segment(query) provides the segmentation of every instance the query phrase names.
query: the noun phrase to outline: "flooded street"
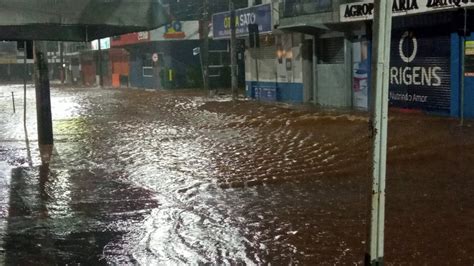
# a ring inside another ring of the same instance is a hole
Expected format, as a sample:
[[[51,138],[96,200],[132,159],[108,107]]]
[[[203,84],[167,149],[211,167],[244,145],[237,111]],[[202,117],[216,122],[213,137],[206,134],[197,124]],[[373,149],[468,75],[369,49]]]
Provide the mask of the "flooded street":
[[[23,87],[19,85],[2,85],[0,91],[0,264],[14,265],[113,264],[167,265],[182,264],[301,264],[305,265],[362,264],[365,252],[371,176],[369,154],[371,145],[367,113],[316,110],[309,107],[241,101],[233,102],[227,97],[208,98],[204,93],[195,91],[157,92],[138,90],[117,90],[53,88],[51,95],[55,144],[50,164],[42,163],[37,142],[34,88],[28,87],[27,129],[23,127]],[[474,131],[470,120],[464,128],[454,119],[396,112],[390,118],[387,192],[386,263],[391,264],[442,264],[469,265],[474,263]],[[11,91],[15,92],[17,113],[12,112]]]

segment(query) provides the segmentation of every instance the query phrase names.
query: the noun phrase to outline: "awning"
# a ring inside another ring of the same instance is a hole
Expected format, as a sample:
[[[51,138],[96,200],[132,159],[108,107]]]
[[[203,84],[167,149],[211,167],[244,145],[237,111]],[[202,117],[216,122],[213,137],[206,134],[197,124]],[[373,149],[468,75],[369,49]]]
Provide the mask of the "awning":
[[[120,35],[125,33],[149,30],[157,28],[167,23],[168,19],[167,11],[162,4],[162,0],[0,0],[0,40],[46,40],[69,41],[89,41],[105,37]]]
[[[326,25],[322,24],[301,23],[296,23],[292,24],[284,25],[279,25],[277,28],[278,30],[287,31],[285,30],[298,32],[306,34],[315,35],[319,34],[324,33],[330,30]]]

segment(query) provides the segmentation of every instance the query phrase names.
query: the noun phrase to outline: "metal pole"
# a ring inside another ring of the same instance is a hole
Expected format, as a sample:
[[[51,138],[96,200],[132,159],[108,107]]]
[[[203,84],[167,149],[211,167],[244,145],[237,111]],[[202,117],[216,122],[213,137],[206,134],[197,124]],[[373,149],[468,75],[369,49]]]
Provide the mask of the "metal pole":
[[[51,109],[50,88],[50,84],[48,74],[48,66],[46,44],[44,41],[34,41],[35,67],[35,81],[36,97],[37,117],[38,139],[39,145],[53,145],[53,137],[52,120]]]
[[[60,45],[60,64],[61,74],[60,72],[61,78],[61,84],[64,84],[65,79],[65,75],[64,58],[64,44],[61,40]]]
[[[206,89],[205,87],[206,85],[206,81],[205,83],[206,76],[204,72],[206,71],[204,71],[203,58],[201,51],[199,54],[201,68],[202,72],[203,84],[203,88]]]
[[[238,79],[237,78],[237,60],[236,47],[237,43],[236,38],[236,20],[235,7],[233,1],[234,0],[230,0],[229,3],[229,7],[231,15],[230,23],[231,33],[230,43],[231,63],[231,86],[232,96],[234,100],[237,96]]]
[[[15,102],[14,96],[14,92],[11,92],[12,99],[13,113],[16,113]]]
[[[24,91],[24,99],[23,103],[24,107],[23,119],[25,128],[26,128],[26,115],[27,109],[26,111],[27,101],[26,97],[27,95],[27,75],[28,71],[27,66],[27,43],[25,40],[24,45],[25,48],[24,53],[24,58],[23,56],[24,62],[24,71],[23,75]]]
[[[98,39],[98,59],[99,63],[98,64],[99,81],[99,85],[102,89],[103,85],[103,81],[102,64],[102,54],[101,41],[102,40]]]
[[[318,104],[319,100],[318,99],[318,79],[317,60],[318,60],[317,55],[317,44],[316,46],[317,37],[315,36],[313,36],[313,48],[312,46],[313,52],[313,60],[312,64],[313,70],[313,102],[314,104]]]
[[[390,53],[392,18],[392,8],[393,0],[375,0],[374,32],[373,39],[374,44],[373,51],[372,69],[374,74],[374,78],[372,82],[372,116],[373,158],[373,175],[371,199],[371,211],[369,249],[368,259],[367,263],[371,265],[382,265],[384,257],[384,233],[385,211],[385,190],[386,168],[387,142],[388,114],[389,65],[390,63]]]
[[[461,68],[462,66],[461,75],[461,103],[460,105],[461,119],[460,123],[462,127],[464,124],[464,118],[465,106],[464,108],[465,100],[465,50],[465,46],[467,31],[467,10],[468,9],[464,8],[464,22],[463,35],[461,38]]]
[[[206,92],[210,89],[209,82],[209,4],[208,0],[204,0],[203,5],[203,42],[200,54],[201,65],[203,78],[203,88]]]
[[[254,58],[256,73],[256,80],[258,84],[259,81],[259,72],[258,61],[257,57],[258,53],[258,48],[255,48],[253,49],[254,53]]]
[[[27,54],[27,43],[25,40],[24,45],[25,48],[24,53],[24,58],[23,56],[24,62],[24,71],[23,75],[24,93],[24,97],[23,106],[24,110],[23,115],[23,123],[25,135],[25,143],[26,145],[28,162],[30,167],[32,166],[31,152],[29,142],[27,124],[27,79],[28,75]]]

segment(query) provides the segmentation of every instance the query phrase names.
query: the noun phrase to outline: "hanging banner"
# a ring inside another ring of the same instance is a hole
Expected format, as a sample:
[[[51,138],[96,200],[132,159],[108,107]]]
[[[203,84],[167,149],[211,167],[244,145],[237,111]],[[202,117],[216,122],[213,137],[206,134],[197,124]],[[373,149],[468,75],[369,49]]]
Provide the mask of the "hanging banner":
[[[394,0],[392,10],[394,16],[402,16],[406,15],[424,13],[442,10],[468,7],[470,6],[474,6],[474,1],[458,0]],[[354,21],[369,20],[373,19],[374,7],[374,0],[366,1],[340,5],[340,18],[341,22],[349,22]]]
[[[271,4],[263,4],[265,5],[260,5],[242,9],[236,9],[236,33],[237,37],[241,37],[248,36],[248,24],[257,24],[259,28],[259,33],[272,33],[272,13]],[[230,12],[221,12],[213,15],[212,19],[213,33],[213,39],[229,39],[231,34],[230,23]]]
[[[450,113],[451,85],[450,60],[451,49],[449,33],[441,34],[438,28],[427,29],[426,28],[415,31],[406,30],[393,32],[391,50],[390,83],[389,97],[391,106],[412,109],[416,109],[446,113]]]

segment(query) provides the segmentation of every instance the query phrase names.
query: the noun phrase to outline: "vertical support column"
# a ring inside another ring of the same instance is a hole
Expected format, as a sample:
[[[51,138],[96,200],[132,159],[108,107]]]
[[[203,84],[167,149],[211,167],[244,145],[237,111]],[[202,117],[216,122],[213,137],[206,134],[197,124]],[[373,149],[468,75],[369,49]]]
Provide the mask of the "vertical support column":
[[[102,54],[101,39],[98,39],[98,67],[99,81],[99,85],[102,89],[103,85],[103,71],[102,64],[103,66],[102,59]]]
[[[318,63],[317,44],[317,37],[315,34],[313,37],[313,44],[312,42],[313,48],[312,46],[313,52],[313,67],[312,65],[313,71],[313,102],[314,104],[318,104],[319,103],[318,94]]]
[[[59,42],[60,56],[60,68],[61,72],[60,74],[61,84],[64,84],[65,79],[65,75],[64,58],[64,44],[61,40],[61,42]]]
[[[460,106],[461,114],[461,118],[460,125],[462,126],[464,125],[465,109],[465,78],[466,80],[465,73],[465,63],[466,57],[465,59],[466,51],[466,47],[467,25],[467,10],[468,9],[464,8],[464,18],[463,23],[464,21],[463,30],[463,35],[461,38],[461,91],[461,96],[460,94],[461,100]]]
[[[236,98],[238,93],[237,90],[238,85],[237,72],[237,56],[236,49],[237,45],[236,34],[236,20],[235,7],[233,1],[234,0],[230,0],[229,3],[229,7],[231,15],[230,23],[232,24],[230,25],[231,31],[230,47],[231,65],[231,86],[232,96],[234,99]]]
[[[374,44],[373,49],[372,68],[374,75],[372,86],[372,114],[373,158],[373,173],[370,229],[369,252],[366,263],[370,265],[383,265],[384,255],[384,234],[385,212],[385,190],[386,168],[387,146],[388,110],[389,65],[390,63],[391,29],[392,25],[392,8],[393,0],[375,0],[374,32],[373,39]]]
[[[27,43],[28,42],[24,41],[24,47],[23,66],[24,70],[23,75],[24,95],[23,96],[24,100],[23,105],[24,105],[23,119],[25,130],[26,132],[26,115],[27,109],[26,111],[27,105],[27,77],[28,73],[27,58]]]
[[[346,100],[345,104],[348,106],[354,107],[353,102],[353,91],[352,87],[353,73],[353,60],[352,47],[352,43],[350,40],[348,35],[344,35],[344,52],[346,83],[346,92],[349,91],[349,93],[346,93]]]
[[[203,88],[206,92],[210,89],[209,82],[209,26],[210,22],[209,13],[209,4],[208,0],[204,0],[203,5],[203,17],[202,24],[203,22],[202,28],[203,26],[203,41],[200,53],[201,66],[203,78]]]
[[[47,55],[46,42],[42,41],[34,41],[35,67],[35,75],[36,97],[37,117],[38,139],[39,145],[53,145],[53,139],[52,118],[51,111],[50,88],[50,84],[48,74],[48,59]]]

